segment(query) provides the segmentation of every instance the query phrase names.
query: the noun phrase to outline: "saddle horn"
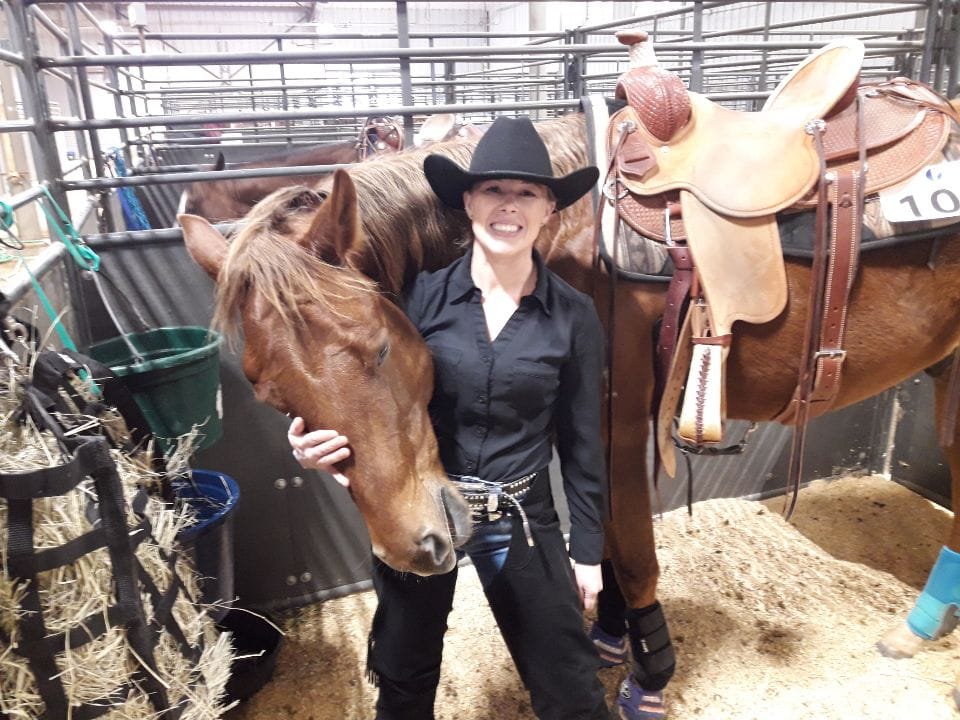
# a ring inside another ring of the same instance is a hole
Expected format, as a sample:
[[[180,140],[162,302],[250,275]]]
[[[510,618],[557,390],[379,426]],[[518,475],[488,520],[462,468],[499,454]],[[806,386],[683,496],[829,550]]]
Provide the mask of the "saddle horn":
[[[616,86],[615,96],[628,102],[637,113],[638,118],[650,135],[665,143],[672,139],[689,121],[691,114],[691,103],[685,86],[678,76],[660,66],[647,33],[641,29],[616,32],[617,41],[629,47],[630,69],[621,75]]]

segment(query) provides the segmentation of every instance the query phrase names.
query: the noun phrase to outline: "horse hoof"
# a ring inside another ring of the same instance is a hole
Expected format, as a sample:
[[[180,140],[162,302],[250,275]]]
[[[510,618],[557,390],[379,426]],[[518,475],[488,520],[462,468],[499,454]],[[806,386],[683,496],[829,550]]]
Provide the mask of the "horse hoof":
[[[899,659],[912,657],[923,647],[924,639],[914,634],[905,623],[901,623],[886,633],[882,639],[878,641],[877,646],[883,656]]]

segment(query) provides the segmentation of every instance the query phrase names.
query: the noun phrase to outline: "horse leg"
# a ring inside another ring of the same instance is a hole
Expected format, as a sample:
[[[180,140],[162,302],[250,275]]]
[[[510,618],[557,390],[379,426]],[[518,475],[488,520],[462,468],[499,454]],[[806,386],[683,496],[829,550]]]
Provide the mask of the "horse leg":
[[[960,606],[960,524],[955,516],[951,534],[941,552],[929,576],[926,584],[907,620],[888,632],[877,645],[882,653],[892,657],[911,657],[922,648],[924,641],[939,638],[952,631],[957,624],[957,611]],[[954,504],[960,496],[960,420],[955,427],[952,444],[941,449],[946,458],[951,476],[951,497]],[[927,371],[934,377],[934,383],[938,424],[942,423],[947,399],[947,391],[951,370],[951,363],[945,360]]]
[[[656,316],[647,305],[651,302],[634,284],[619,288],[615,330],[609,335],[613,350],[612,378],[613,382],[612,414],[610,485],[610,516],[606,528],[606,554],[614,571],[616,586],[605,587],[600,609],[604,613],[615,613],[619,607],[624,610],[624,618],[601,616],[597,623],[611,631],[626,626],[634,659],[632,673],[621,688],[621,710],[629,717],[641,717],[640,705],[644,708],[642,717],[654,717],[656,705],[662,710],[662,690],[672,677],[675,667],[675,656],[665,619],[656,595],[659,567],[656,556],[648,473],[646,466],[653,384],[652,329],[650,318]],[[611,601],[609,593],[621,593],[623,603]]]

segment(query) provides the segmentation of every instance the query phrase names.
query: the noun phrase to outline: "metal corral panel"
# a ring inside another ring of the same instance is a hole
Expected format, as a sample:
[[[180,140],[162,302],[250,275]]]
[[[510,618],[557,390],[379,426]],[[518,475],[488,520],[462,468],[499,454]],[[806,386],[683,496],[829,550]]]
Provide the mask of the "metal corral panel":
[[[11,304],[10,315],[18,320],[24,321],[35,327],[42,337],[56,338],[55,332],[51,330],[52,321],[33,285],[24,276],[22,282],[5,286],[4,292]],[[55,313],[60,313],[63,309],[72,307],[68,264],[73,262],[61,246],[62,252],[51,258],[49,266],[43,270],[34,269],[38,283]],[[75,342],[79,336],[78,312],[64,312],[60,318],[61,326]],[[61,345],[54,340],[54,344]]]

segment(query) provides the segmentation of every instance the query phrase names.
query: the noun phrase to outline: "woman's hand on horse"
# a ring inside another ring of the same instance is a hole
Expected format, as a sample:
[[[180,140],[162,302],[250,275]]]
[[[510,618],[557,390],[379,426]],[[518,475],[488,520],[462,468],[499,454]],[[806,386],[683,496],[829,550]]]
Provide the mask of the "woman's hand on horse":
[[[575,578],[578,590],[583,606],[585,610],[591,610],[596,607],[597,597],[603,586],[601,568],[600,564],[592,565],[586,565],[578,563],[574,561],[573,566]]]
[[[347,438],[334,430],[324,429],[305,432],[305,423],[301,417],[295,417],[292,422],[287,433],[288,440],[293,450],[293,456],[303,468],[320,470],[331,474],[337,482],[345,487],[349,487],[349,479],[341,473],[337,472],[334,466],[349,457],[351,453]]]

